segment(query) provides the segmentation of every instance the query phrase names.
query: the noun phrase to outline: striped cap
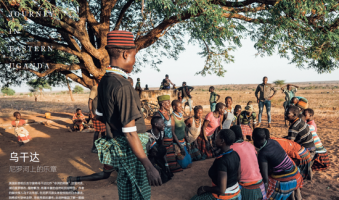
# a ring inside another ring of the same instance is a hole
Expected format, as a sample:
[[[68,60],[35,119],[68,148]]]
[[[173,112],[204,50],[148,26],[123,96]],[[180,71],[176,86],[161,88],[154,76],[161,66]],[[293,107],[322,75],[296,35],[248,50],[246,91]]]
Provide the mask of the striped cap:
[[[131,49],[136,48],[134,41],[134,37],[132,33],[128,31],[125,31],[116,30],[112,31],[107,34],[107,43],[106,48],[114,48],[127,49]]]

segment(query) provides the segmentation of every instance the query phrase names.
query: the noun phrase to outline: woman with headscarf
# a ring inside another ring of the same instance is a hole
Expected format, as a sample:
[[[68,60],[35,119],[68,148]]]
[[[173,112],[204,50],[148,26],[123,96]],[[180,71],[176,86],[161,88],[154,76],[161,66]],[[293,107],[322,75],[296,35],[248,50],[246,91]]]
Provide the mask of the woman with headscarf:
[[[170,100],[170,96],[168,95],[161,95],[163,96],[158,96],[158,102],[160,107],[158,112],[155,113],[154,116],[159,116],[163,118],[165,123],[164,134],[164,146],[166,147],[167,151],[167,161],[169,165],[169,167],[172,173],[179,172],[183,170],[176,160],[175,151],[173,142],[179,143],[179,142],[175,134],[173,134],[175,131],[175,126],[170,114],[170,105],[171,107]],[[185,154],[184,148],[179,149]]]

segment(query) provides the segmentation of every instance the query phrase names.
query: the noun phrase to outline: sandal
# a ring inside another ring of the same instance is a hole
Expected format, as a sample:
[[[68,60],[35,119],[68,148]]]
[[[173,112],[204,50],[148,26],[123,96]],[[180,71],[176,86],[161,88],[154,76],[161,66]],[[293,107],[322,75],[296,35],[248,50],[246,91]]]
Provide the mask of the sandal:
[[[68,176],[70,177],[67,177],[68,186],[71,186],[72,180],[71,182],[72,176]]]

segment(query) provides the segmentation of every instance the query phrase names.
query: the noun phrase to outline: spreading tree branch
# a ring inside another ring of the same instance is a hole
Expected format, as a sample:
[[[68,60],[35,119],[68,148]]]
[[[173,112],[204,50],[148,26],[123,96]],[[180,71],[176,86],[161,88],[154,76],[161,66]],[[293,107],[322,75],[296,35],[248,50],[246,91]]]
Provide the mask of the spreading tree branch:
[[[119,30],[119,28],[125,13],[127,10],[131,5],[134,1],[135,0],[129,0],[124,6],[121,11],[118,18],[117,22],[116,22],[114,30]]]

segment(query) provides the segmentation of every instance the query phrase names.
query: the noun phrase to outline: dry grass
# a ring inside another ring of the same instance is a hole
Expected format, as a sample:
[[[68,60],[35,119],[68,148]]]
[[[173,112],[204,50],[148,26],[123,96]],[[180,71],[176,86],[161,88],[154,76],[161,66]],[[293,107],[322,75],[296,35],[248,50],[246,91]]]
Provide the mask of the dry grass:
[[[2,117],[7,116],[11,116],[14,111],[43,113],[48,112],[53,112],[74,113],[76,108],[81,108],[85,113],[88,112],[88,98],[89,94],[74,94],[75,101],[73,103],[68,94],[63,94],[47,93],[38,98],[38,102],[34,102],[34,97],[30,97],[27,95],[22,95],[7,97],[0,96],[1,105],[0,103],[0,112]],[[323,83],[297,83],[302,89],[298,90],[297,96],[303,96],[309,100],[309,107],[315,110],[317,117],[328,118],[339,118],[339,82],[327,82]],[[254,105],[256,105],[256,99],[254,93],[254,91],[257,85],[219,85],[215,86],[216,90],[215,91],[221,96],[220,101],[224,102],[225,96],[231,96],[233,99],[233,106],[238,104],[244,107],[248,101],[253,101]],[[195,86],[195,89],[192,93],[194,105],[209,105],[209,97],[210,93],[208,91],[209,86]],[[283,114],[283,104],[285,96],[279,89],[276,95],[272,100],[272,114]],[[259,107],[254,106],[257,112]],[[313,89],[308,89],[307,87],[311,88]]]

